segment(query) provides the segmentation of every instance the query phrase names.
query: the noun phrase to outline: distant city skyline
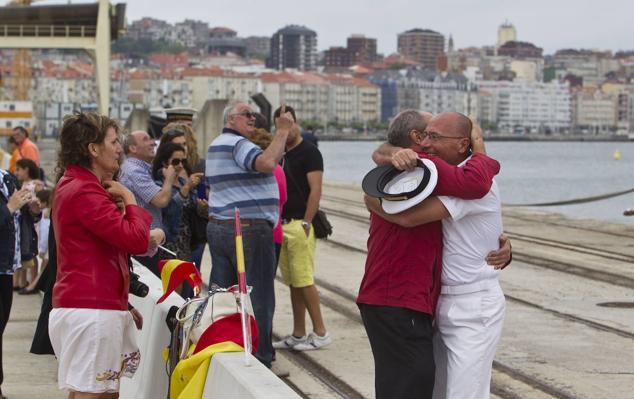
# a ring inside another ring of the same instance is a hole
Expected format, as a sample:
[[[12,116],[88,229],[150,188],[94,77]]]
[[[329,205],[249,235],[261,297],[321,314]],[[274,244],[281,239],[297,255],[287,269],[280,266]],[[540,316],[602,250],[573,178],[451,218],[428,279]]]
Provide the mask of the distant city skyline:
[[[519,40],[531,42],[544,49],[546,55],[562,48],[590,48],[616,51],[634,49],[634,24],[630,23],[634,11],[634,2],[619,0],[606,0],[599,2],[588,0],[537,0],[529,1],[493,0],[450,0],[434,3],[417,0],[393,0],[388,3],[380,0],[355,0],[337,1],[333,0],[305,1],[271,0],[266,2],[259,0],[244,0],[240,2],[225,0],[112,0],[127,4],[127,22],[146,17],[161,19],[174,23],[187,19],[202,20],[212,26],[225,26],[236,30],[240,36],[271,36],[279,29],[289,24],[304,25],[318,32],[318,50],[324,50],[332,46],[344,46],[348,35],[359,33],[378,39],[378,51],[386,55],[396,52],[397,34],[413,28],[425,28],[435,30],[448,37],[452,34],[456,48],[495,44],[498,26],[506,21],[516,25]],[[40,4],[66,3],[66,0],[43,0]],[[6,4],[8,0],[0,0],[0,4]]]

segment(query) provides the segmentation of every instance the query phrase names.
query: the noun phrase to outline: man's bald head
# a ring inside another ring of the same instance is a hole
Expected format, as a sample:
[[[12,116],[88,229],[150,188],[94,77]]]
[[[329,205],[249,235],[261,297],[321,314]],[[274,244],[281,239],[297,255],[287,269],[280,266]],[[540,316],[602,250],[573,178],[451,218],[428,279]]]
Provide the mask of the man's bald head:
[[[421,143],[422,150],[431,155],[437,156],[449,163],[454,165],[458,165],[468,157],[470,153],[470,139],[472,124],[468,117],[462,114],[455,112],[447,112],[439,114],[432,118],[427,126],[423,141]]]
[[[147,162],[151,162],[154,156],[154,150],[156,146],[154,139],[152,139],[146,131],[140,130],[132,132],[124,137],[123,146],[125,156],[141,159]]]
[[[141,138],[142,134],[147,132],[141,130],[137,130],[130,133],[124,136],[123,141],[123,146],[124,154],[127,155],[129,154],[131,146],[136,145],[137,141],[137,138]]]
[[[437,115],[431,119],[428,125],[429,129],[446,136],[456,136],[469,138],[472,130],[472,123],[470,119],[463,114],[456,112],[444,112]]]
[[[410,133],[413,130],[422,133],[433,116],[431,113],[418,111],[419,110],[409,109],[403,111],[396,115],[390,124],[387,135],[388,141],[392,145],[405,148],[409,148],[412,144]]]

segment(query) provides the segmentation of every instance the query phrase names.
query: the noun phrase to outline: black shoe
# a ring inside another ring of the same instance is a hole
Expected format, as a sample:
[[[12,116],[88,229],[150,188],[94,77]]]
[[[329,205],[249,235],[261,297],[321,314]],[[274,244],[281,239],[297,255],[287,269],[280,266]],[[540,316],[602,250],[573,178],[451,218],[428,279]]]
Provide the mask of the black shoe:
[[[38,291],[39,290],[35,289],[30,290],[25,287],[21,289],[18,292],[19,295],[33,295],[38,293]],[[1,399],[1,396],[0,398]]]

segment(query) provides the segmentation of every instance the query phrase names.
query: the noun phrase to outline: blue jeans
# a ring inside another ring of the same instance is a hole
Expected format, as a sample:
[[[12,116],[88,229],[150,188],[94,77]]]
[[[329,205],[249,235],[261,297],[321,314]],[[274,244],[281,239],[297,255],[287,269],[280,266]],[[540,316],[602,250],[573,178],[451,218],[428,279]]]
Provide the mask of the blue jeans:
[[[250,226],[243,226],[242,231],[245,266],[247,284],[253,287],[250,295],[259,332],[259,342],[256,357],[266,366],[270,368],[273,354],[271,332],[272,334],[272,322],[275,305],[274,280],[275,276],[275,253],[271,226],[267,224],[259,224]],[[237,283],[237,271],[235,247],[234,224],[219,224],[211,222],[206,226],[212,261],[212,269],[210,279],[210,285],[214,283],[222,287],[228,287]]]

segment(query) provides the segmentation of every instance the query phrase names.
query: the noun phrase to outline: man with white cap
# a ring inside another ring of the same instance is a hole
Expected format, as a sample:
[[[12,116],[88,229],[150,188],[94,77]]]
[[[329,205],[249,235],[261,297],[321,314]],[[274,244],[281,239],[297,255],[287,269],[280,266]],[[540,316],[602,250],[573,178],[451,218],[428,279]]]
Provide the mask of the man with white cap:
[[[369,209],[391,222],[410,228],[442,220],[443,240],[441,291],[437,306],[433,344],[436,372],[433,398],[477,399],[489,397],[492,360],[501,334],[505,309],[505,300],[497,278],[499,270],[506,262],[497,262],[493,268],[487,264],[487,254],[498,248],[498,240],[502,232],[501,203],[497,185],[494,180],[489,192],[481,199],[467,200],[449,196],[431,197],[408,209],[391,206],[386,203],[381,206],[377,200],[365,198]],[[464,166],[472,157],[468,143],[484,152],[484,147],[479,126],[473,126],[465,116],[457,113],[442,113],[432,119],[421,136],[420,145],[425,152],[441,158],[453,165]],[[407,167],[419,162],[413,152],[404,150],[397,158]]]
[[[197,112],[194,108],[180,107],[177,108],[170,108],[165,110],[166,114],[166,125],[173,122],[178,122],[187,124],[192,127],[194,117]]]

